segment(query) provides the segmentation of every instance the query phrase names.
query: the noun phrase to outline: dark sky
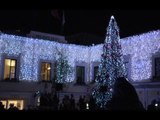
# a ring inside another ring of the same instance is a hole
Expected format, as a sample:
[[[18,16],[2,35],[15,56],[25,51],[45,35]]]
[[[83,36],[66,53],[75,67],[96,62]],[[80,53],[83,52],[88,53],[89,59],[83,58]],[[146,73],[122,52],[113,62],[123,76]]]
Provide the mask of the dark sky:
[[[85,32],[101,36],[105,36],[107,26],[111,15],[114,15],[120,29],[120,34],[121,38],[133,35],[139,34],[150,31],[160,29],[160,10],[64,10],[65,14],[65,24],[63,34],[68,35]],[[57,34],[62,34],[61,23],[62,22],[58,20],[52,16],[51,11],[52,10],[0,10],[0,30],[4,31],[9,30],[15,30],[19,29],[23,32],[28,32],[32,30]],[[62,14],[62,10],[59,10],[59,13]]]

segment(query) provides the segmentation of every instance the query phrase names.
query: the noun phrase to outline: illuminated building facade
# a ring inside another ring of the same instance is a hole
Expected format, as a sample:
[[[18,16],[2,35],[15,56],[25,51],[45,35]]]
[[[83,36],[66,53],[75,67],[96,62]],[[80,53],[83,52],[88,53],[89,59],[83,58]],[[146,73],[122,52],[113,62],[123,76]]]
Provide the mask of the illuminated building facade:
[[[42,92],[46,91],[47,92],[51,92],[51,83],[50,81],[55,79],[55,63],[57,59],[57,49],[62,52],[67,56],[69,64],[73,67],[74,71],[71,76],[66,78],[68,82],[67,85],[60,94],[60,97],[64,95],[64,93],[73,93],[78,100],[78,95],[83,94],[88,94],[92,88],[93,83],[96,75],[97,68],[100,62],[102,52],[102,48],[103,44],[96,45],[92,46],[85,46],[72,44],[62,43],[47,40],[9,35],[1,33],[0,38],[0,81],[0,99],[7,109],[10,104],[14,104],[20,109],[28,108],[30,106],[36,106],[40,100],[36,96],[37,91]],[[160,93],[160,35],[160,31],[154,31],[143,34],[125,38],[121,39],[122,51],[123,51],[125,66],[126,66],[128,79],[135,87],[140,98],[145,108],[150,104],[153,99],[158,97]]]

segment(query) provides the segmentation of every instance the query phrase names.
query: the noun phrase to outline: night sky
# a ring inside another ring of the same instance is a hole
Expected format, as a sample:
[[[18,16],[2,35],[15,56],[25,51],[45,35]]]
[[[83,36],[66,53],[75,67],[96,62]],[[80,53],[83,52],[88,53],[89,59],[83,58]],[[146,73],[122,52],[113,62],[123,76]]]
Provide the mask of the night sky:
[[[62,28],[62,24],[61,23],[62,21],[56,18],[51,14],[51,10],[47,9],[48,10],[0,10],[0,30],[3,31],[9,31],[20,30],[21,33],[27,33],[31,30],[56,34],[72,35],[78,33],[87,33],[94,34],[100,36],[105,36],[106,32],[106,27],[108,26],[109,20],[111,15],[114,15],[118,25],[120,29],[120,37],[122,38],[146,32],[160,29],[160,10],[99,10],[64,10],[65,16],[65,21],[64,28]],[[60,18],[62,15],[62,10],[58,10]]]

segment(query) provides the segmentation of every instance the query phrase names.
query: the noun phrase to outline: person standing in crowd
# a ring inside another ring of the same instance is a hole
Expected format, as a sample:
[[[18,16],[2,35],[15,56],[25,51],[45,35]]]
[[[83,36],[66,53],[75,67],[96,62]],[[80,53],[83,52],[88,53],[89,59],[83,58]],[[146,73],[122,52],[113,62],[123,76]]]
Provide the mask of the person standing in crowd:
[[[125,77],[122,77],[118,78],[115,82],[113,92],[113,96],[112,98],[107,105],[108,110],[145,110],[141,102],[140,101],[135,89],[126,79]]]

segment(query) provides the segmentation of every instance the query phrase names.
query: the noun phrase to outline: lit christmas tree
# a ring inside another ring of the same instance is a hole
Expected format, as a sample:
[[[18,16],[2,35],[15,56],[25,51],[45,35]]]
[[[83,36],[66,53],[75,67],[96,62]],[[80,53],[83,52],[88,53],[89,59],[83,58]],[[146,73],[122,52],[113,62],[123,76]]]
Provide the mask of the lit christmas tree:
[[[69,77],[70,76],[72,72],[72,68],[68,63],[67,57],[62,54],[62,53],[58,51],[58,55],[59,57],[56,63],[56,78],[55,82],[58,83],[66,83],[67,81],[67,77]]]
[[[103,53],[101,56],[101,62],[99,66],[98,72],[96,78],[96,84],[95,88],[92,93],[92,94],[96,101],[96,104],[101,108],[105,109],[107,107],[105,107],[108,101],[111,100],[113,91],[113,86],[115,82],[115,81],[118,77],[122,77],[126,76],[126,72],[125,67],[123,61],[123,59],[121,47],[119,34],[119,30],[116,22],[113,16],[112,15],[109,24],[109,25],[107,28],[107,33],[105,41],[103,48]]]

